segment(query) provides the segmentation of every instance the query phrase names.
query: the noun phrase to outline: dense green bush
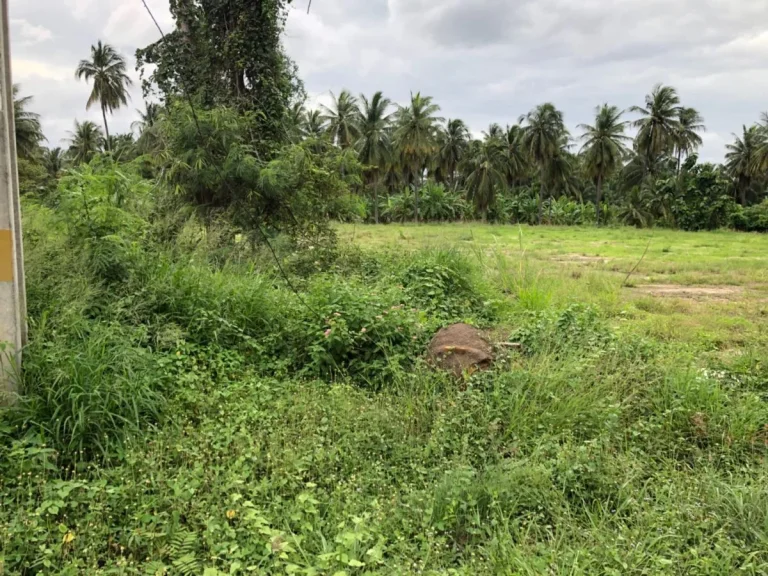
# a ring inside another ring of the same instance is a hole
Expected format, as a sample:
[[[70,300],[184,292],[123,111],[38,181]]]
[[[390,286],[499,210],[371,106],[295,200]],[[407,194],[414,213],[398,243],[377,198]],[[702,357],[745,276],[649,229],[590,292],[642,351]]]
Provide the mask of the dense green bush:
[[[733,227],[739,230],[754,232],[768,232],[768,200],[764,200],[762,203],[744,208],[738,207],[731,213],[731,222]]]

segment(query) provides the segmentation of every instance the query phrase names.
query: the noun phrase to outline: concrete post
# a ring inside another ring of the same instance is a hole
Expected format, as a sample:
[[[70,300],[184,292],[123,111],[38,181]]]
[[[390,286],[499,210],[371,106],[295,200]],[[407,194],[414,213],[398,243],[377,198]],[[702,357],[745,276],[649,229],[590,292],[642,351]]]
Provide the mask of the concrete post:
[[[20,216],[18,177],[17,170],[10,51],[8,0],[1,0],[0,22],[0,405],[14,402],[18,392],[16,377],[20,371],[21,350],[26,338],[26,305]]]

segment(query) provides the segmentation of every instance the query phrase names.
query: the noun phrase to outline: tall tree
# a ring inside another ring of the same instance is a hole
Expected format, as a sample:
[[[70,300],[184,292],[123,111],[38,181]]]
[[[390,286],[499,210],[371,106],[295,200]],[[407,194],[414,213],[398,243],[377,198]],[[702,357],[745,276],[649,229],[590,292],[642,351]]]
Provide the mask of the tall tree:
[[[15,84],[12,86],[17,154],[23,158],[29,158],[35,155],[39,148],[41,142],[45,140],[42,130],[39,115],[28,110],[27,107],[32,101],[32,96],[20,97],[18,96],[20,89],[19,85]]]
[[[376,92],[370,100],[362,94],[360,98],[362,105],[360,113],[359,137],[355,145],[360,160],[363,165],[367,175],[367,183],[373,187],[374,199],[374,215],[375,223],[379,223],[378,189],[380,172],[386,165],[387,160],[391,157],[391,151],[388,128],[391,116],[387,112],[392,102],[383,96],[382,92]]]
[[[296,101],[286,111],[284,122],[285,122],[285,130],[289,141],[293,143],[299,143],[304,137],[303,127],[304,119],[306,115],[305,105],[304,101]]]
[[[538,214],[538,223],[542,223],[543,205],[547,179],[547,173],[554,158],[561,148],[561,141],[568,133],[564,125],[563,114],[550,103],[546,103],[538,106],[520,119],[521,122],[525,121],[525,125],[522,140],[525,149],[528,156],[539,168],[540,176],[540,184]]]
[[[143,88],[146,94],[157,89],[166,104],[178,96],[188,94],[205,110],[221,105],[255,113],[252,144],[262,156],[270,156],[285,137],[284,119],[286,110],[296,99],[300,100],[304,91],[295,66],[283,48],[281,37],[291,0],[170,0],[170,10],[178,26],[152,45],[137,51],[137,65],[144,70]]]
[[[524,129],[518,124],[507,126],[504,134],[505,154],[505,168],[508,184],[510,188],[515,189],[519,181],[525,174],[528,168],[528,161],[524,147],[523,140]]]
[[[419,179],[422,184],[427,160],[437,149],[437,124],[444,121],[435,115],[441,110],[433,101],[432,97],[424,97],[419,93],[411,95],[410,105],[399,109],[397,113],[397,128],[394,135],[396,148],[404,165],[414,179]],[[419,222],[418,190],[415,190],[415,220]]]
[[[360,134],[359,126],[360,114],[356,98],[347,90],[342,90],[338,98],[331,94],[333,101],[330,107],[322,105],[323,119],[327,124],[327,129],[334,143],[344,149],[348,148],[356,141]]]
[[[64,151],[59,147],[51,149],[44,149],[43,158],[44,164],[49,175],[53,178],[57,178],[60,174],[64,167],[65,162]]]
[[[486,141],[491,139],[500,140],[504,137],[504,131],[500,124],[496,123],[489,124],[488,130],[483,132],[483,136]]]
[[[322,114],[320,110],[315,109],[306,112],[303,119],[302,130],[306,138],[321,138],[327,132]]]
[[[676,90],[672,87],[659,84],[655,86],[651,93],[646,95],[644,107],[634,106],[629,110],[642,116],[632,123],[638,130],[635,140],[636,149],[646,158],[649,169],[654,166],[659,156],[671,153],[675,145],[680,123],[680,100]]]
[[[161,118],[161,112],[163,108],[158,103],[146,102],[144,111],[138,110],[139,120],[135,121],[131,124],[131,129],[139,134],[136,143],[136,148],[139,153],[149,153],[160,149],[161,145],[159,125]]]
[[[131,125],[132,130],[137,131],[140,137],[146,130],[153,128],[160,118],[161,107],[158,103],[146,102],[144,111],[136,109],[136,111],[139,115],[139,120],[133,122]]]
[[[69,136],[68,141],[70,145],[68,151],[68,153],[75,164],[85,163],[89,162],[98,153],[102,146],[104,141],[104,137],[100,127],[91,121],[80,122],[75,119],[75,126],[74,131],[68,132]]]
[[[704,119],[696,109],[688,107],[681,107],[678,113],[678,125],[674,140],[674,146],[677,156],[677,172],[679,173],[681,169],[682,158],[689,155],[700,147],[703,142],[701,136],[697,133],[705,130]]]
[[[107,120],[107,112],[111,113],[122,105],[127,105],[129,97],[128,89],[133,83],[126,73],[126,61],[113,47],[99,40],[96,46],[91,46],[91,60],[81,60],[75,72],[77,79],[84,79],[88,82],[93,81],[93,87],[85,109],[89,109],[98,102],[102,112],[107,144],[109,140],[109,130]]]
[[[751,186],[760,164],[759,157],[760,150],[766,148],[766,139],[762,129],[758,126],[748,127],[744,126],[741,139],[734,134],[735,142],[726,145],[727,150],[725,167],[728,174],[735,181],[742,206],[747,206],[747,193]]]
[[[438,164],[441,174],[450,181],[453,186],[456,182],[456,173],[459,165],[462,161],[468,148],[469,139],[470,139],[469,131],[465,123],[459,119],[449,119],[446,123],[445,127],[439,131],[438,138]]]
[[[580,139],[584,142],[581,152],[584,156],[584,163],[587,173],[594,181],[596,185],[596,197],[595,201],[597,226],[600,226],[600,204],[602,197],[602,187],[604,182],[621,167],[622,161],[628,153],[624,143],[631,139],[625,135],[626,122],[621,120],[623,112],[617,107],[604,104],[597,107],[594,125],[583,124],[578,127],[584,132]]]
[[[469,157],[466,162],[467,179],[466,183],[470,198],[474,201],[476,208],[485,223],[489,206],[493,203],[496,192],[506,187],[504,147],[501,140],[491,137],[482,143],[477,154]]]

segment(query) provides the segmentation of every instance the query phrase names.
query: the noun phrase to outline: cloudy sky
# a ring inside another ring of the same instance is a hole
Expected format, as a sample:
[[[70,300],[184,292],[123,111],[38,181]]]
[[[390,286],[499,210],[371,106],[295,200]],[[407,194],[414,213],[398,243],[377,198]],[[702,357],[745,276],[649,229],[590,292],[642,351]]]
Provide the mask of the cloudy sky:
[[[564,111],[567,123],[575,134],[577,124],[591,121],[594,107],[604,101],[624,108],[639,103],[655,83],[666,82],[678,88],[684,104],[698,108],[708,126],[701,158],[720,161],[732,133],[755,121],[768,102],[768,0],[450,0],[313,0],[310,15],[306,14],[306,0],[296,0],[288,21],[285,43],[296,62],[314,103],[328,101],[328,91],[344,88],[367,94],[380,90],[395,101],[405,102],[411,90],[434,96],[445,117],[462,117],[477,134],[492,122],[511,123],[536,104],[550,100]],[[89,46],[100,38],[114,45],[134,63],[134,51],[159,37],[140,0],[10,0],[14,79],[22,85],[23,93],[35,95],[34,109],[42,114],[49,145],[60,145],[75,117],[101,122],[98,110],[84,110],[90,88],[72,76],[78,61],[89,54]],[[132,107],[115,115],[113,132],[127,130],[142,102],[136,73]],[[166,30],[174,27],[165,0],[146,0]]]

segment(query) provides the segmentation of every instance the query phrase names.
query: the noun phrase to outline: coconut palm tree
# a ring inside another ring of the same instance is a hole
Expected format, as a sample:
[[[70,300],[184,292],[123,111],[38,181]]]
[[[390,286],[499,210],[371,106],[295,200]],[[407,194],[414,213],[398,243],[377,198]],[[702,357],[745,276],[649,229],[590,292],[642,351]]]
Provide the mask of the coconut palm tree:
[[[347,90],[342,90],[337,99],[331,92],[333,100],[332,106],[328,107],[323,105],[321,108],[323,113],[322,118],[324,122],[327,122],[327,130],[331,137],[333,143],[344,149],[352,146],[360,135],[359,126],[359,119],[360,113],[357,103],[357,99]]]
[[[28,111],[27,106],[32,102],[33,96],[19,97],[20,86],[15,83],[12,87],[12,93],[14,112],[16,143],[17,153],[19,157],[28,158],[34,155],[38,151],[40,143],[45,140],[42,130],[39,115],[35,113]]]
[[[154,127],[160,117],[161,107],[158,103],[147,102],[145,105],[145,110],[143,111],[137,109],[136,111],[139,115],[139,120],[135,121],[131,124],[131,129],[137,132],[140,137],[148,130]]]
[[[469,197],[474,201],[476,209],[480,214],[483,221],[487,221],[487,214],[489,206],[493,203],[496,192],[506,187],[504,144],[496,138],[489,138],[480,145],[478,154],[468,157],[465,168],[467,175],[466,181]]]
[[[683,107],[679,109],[678,118],[679,124],[674,139],[674,146],[677,156],[677,172],[680,172],[683,155],[688,156],[702,145],[703,141],[698,132],[705,131],[704,119],[695,108]]]
[[[504,134],[505,154],[505,165],[508,184],[514,194],[517,183],[526,173],[528,169],[528,161],[523,144],[523,137],[524,129],[518,124],[507,126]]]
[[[488,130],[483,132],[483,136],[486,141],[491,139],[500,140],[504,137],[504,131],[502,127],[497,123],[493,123],[489,125]]]
[[[760,151],[766,149],[766,138],[762,129],[758,126],[747,127],[743,125],[743,132],[741,138],[734,134],[735,142],[725,145],[728,151],[725,156],[725,165],[728,175],[735,180],[742,206],[747,206],[747,194],[760,167]]]
[[[448,119],[444,128],[438,133],[438,146],[439,148],[437,153],[439,170],[443,177],[449,179],[452,185],[455,185],[456,173],[459,165],[462,161],[468,148],[470,136],[469,131],[465,123],[459,119]]]
[[[379,184],[378,180],[380,172],[386,165],[387,160],[391,155],[391,150],[389,138],[390,134],[388,129],[391,116],[387,111],[392,102],[383,96],[381,91],[375,93],[370,100],[362,94],[360,98],[362,105],[360,113],[359,137],[355,145],[361,163],[365,166],[368,177],[368,185],[373,184],[374,200],[374,212],[375,224],[379,222],[378,203],[378,190]]]
[[[526,115],[520,118],[520,122],[525,121],[525,125],[522,140],[524,148],[529,159],[539,167],[540,179],[538,221],[540,225],[542,220],[543,204],[548,170],[553,159],[560,149],[562,139],[568,135],[563,118],[563,114],[550,103],[546,103],[536,107]]]
[[[325,125],[325,121],[320,110],[314,109],[316,110],[307,111],[303,119],[302,126],[302,130],[306,138],[314,138],[318,139],[323,137],[328,132]]]
[[[74,131],[68,132],[69,136],[68,141],[70,145],[68,151],[68,153],[75,164],[85,163],[89,162],[99,151],[103,145],[104,139],[101,128],[91,121],[80,122],[75,119],[75,126]]]
[[[109,132],[107,120],[107,112],[111,113],[122,106],[127,104],[129,98],[128,89],[133,83],[126,73],[126,60],[111,46],[98,41],[97,45],[91,47],[91,60],[81,60],[75,72],[76,79],[85,79],[87,83],[93,79],[93,87],[85,109],[90,109],[92,105],[98,103],[101,109],[104,123],[104,130],[107,142],[109,142]]]
[[[284,130],[290,143],[298,143],[304,138],[303,127],[303,123],[306,112],[303,100],[293,103],[286,111],[284,119]]]
[[[627,122],[621,120],[623,112],[617,107],[605,104],[597,107],[594,125],[581,124],[578,128],[584,131],[581,139],[584,143],[581,149],[587,174],[594,180],[596,187],[596,197],[595,201],[597,226],[600,226],[600,204],[602,196],[602,188],[604,181],[620,168],[623,160],[627,155],[628,151],[624,143],[631,140],[625,133]]]
[[[53,178],[57,178],[64,168],[65,162],[65,158],[64,151],[59,147],[43,150],[43,162],[49,175]]]
[[[397,113],[397,128],[394,134],[395,147],[405,168],[413,179],[423,179],[426,162],[438,149],[437,134],[437,124],[445,120],[436,116],[441,107],[433,103],[432,97],[425,97],[418,93],[411,95],[410,106],[400,107]],[[419,222],[418,197],[418,190],[416,190],[414,199],[415,205],[415,221]]]
[[[631,112],[640,114],[642,116],[631,124],[639,130],[635,139],[635,145],[638,151],[646,158],[649,168],[653,166],[657,158],[662,155],[671,153],[675,146],[676,138],[680,129],[680,100],[676,91],[673,87],[657,84],[650,94],[646,95],[644,107],[636,106],[630,107]]]

